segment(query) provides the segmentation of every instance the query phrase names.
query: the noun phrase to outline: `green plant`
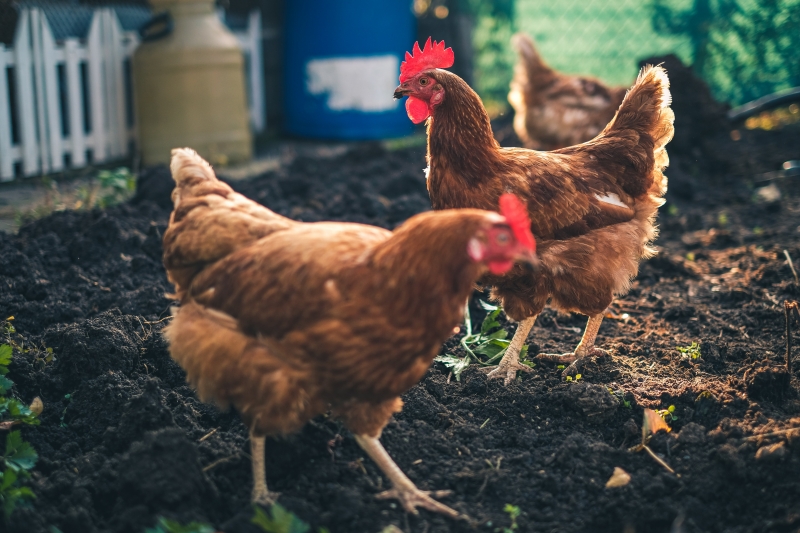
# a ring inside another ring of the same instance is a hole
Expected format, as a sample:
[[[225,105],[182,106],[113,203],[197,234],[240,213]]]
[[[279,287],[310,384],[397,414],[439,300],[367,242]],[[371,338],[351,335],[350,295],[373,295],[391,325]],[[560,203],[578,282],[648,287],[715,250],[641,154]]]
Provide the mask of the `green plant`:
[[[577,382],[582,379],[582,374],[579,373],[574,376],[568,376],[564,379],[568,382]]]
[[[692,344],[688,346],[676,346],[676,350],[682,354],[688,357],[692,360],[695,360],[701,357],[700,345],[696,342],[692,342]]]
[[[22,479],[29,477],[29,471],[35,466],[38,456],[32,446],[23,440],[20,431],[16,430],[8,433],[6,437],[4,451],[0,459],[3,469],[0,473],[0,500],[6,520],[10,517],[17,505],[30,503],[28,502],[36,497],[30,488],[19,485]],[[6,377],[13,353],[13,347],[8,344],[0,344],[0,427],[7,430],[18,424],[39,425],[38,414],[32,408],[35,404],[38,411],[41,406],[41,401],[37,398],[30,408],[19,400],[10,396],[10,392],[13,382]]]
[[[623,407],[630,409],[632,408],[631,402],[625,399],[624,395],[624,391],[620,390],[616,391],[609,387],[608,390],[611,395],[618,400]]]
[[[98,175],[98,179],[101,194],[98,200],[98,206],[102,208],[118,203],[124,200],[135,191],[136,181],[136,177],[132,174],[128,168],[120,167],[113,171],[103,170]]]
[[[510,504],[511,503],[506,503],[503,510],[509,515],[510,522],[511,522],[509,527],[497,528],[495,530],[496,533],[511,533],[515,531],[519,528],[517,521],[521,513],[520,507]]]
[[[800,60],[796,52],[800,45],[800,32],[795,31],[800,23],[800,3],[795,0],[678,0],[651,0],[653,27],[658,33],[686,38],[692,43],[692,68],[709,82],[717,97],[735,104],[741,104],[773,92],[800,84]]]
[[[196,522],[192,522],[186,525],[181,525],[179,522],[161,517],[155,527],[146,529],[144,533],[213,533],[217,530],[215,528],[207,524]]]
[[[670,405],[667,409],[662,409],[654,411],[665,421],[669,423],[674,421],[678,419],[678,417],[674,415],[676,408],[674,405]]]
[[[309,524],[302,520],[293,513],[276,502],[270,508],[269,513],[257,506],[254,507],[255,513],[250,522],[262,529],[266,533],[306,533],[311,530]],[[319,528],[317,533],[329,533],[327,528]]]
[[[472,361],[477,362],[484,366],[495,364],[503,357],[511,341],[507,339],[509,333],[502,328],[498,320],[502,310],[499,306],[495,306],[481,301],[481,306],[489,312],[481,324],[480,331],[474,334],[468,306],[465,313],[465,324],[467,331],[460,343],[467,355],[463,358],[447,355],[439,355],[434,360],[441,363],[450,368],[457,381]],[[524,345],[520,351],[520,362],[531,367],[536,366],[532,362],[527,360],[528,345]]]

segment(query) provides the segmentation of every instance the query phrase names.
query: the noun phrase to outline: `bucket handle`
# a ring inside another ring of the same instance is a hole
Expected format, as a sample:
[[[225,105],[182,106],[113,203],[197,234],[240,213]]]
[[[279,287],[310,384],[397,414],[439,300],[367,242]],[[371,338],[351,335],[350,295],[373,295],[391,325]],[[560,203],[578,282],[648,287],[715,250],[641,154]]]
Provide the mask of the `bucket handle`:
[[[138,32],[142,42],[158,40],[165,37],[172,33],[174,26],[174,22],[169,11],[164,11],[153,16],[145,23],[139,27]],[[149,31],[154,27],[156,27],[163,24],[163,27],[154,31]]]

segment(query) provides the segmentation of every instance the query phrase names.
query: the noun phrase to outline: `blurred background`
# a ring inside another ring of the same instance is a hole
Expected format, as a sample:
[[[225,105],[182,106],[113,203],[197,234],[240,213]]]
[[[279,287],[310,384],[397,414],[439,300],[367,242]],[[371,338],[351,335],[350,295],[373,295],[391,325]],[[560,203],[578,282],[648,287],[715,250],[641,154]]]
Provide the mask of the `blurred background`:
[[[791,89],[800,86],[800,0],[620,0],[616,2],[576,0],[394,0],[388,1],[255,0],[0,0],[0,68],[6,77],[0,85],[0,178],[4,181],[63,172],[122,160],[131,168],[167,160],[170,145],[193,144],[218,165],[241,162],[264,153],[275,140],[307,138],[349,140],[400,138],[414,133],[401,104],[390,99],[403,53],[418,39],[442,39],[456,51],[454,70],[477,90],[492,118],[509,125],[513,112],[508,99],[516,55],[509,41],[517,31],[530,35],[543,60],[555,71],[594,78],[598,84],[624,88],[632,84],[642,60],[672,55],[706,85],[723,112],[768,97],[737,118],[751,128],[769,129],[800,120],[800,114]],[[195,73],[179,79],[168,72],[179,47],[179,61],[194,65]],[[213,59],[202,36],[214,32],[217,51],[239,49],[225,59]],[[201,88],[217,81],[220,88],[200,95]],[[705,104],[685,101],[686,106]]]

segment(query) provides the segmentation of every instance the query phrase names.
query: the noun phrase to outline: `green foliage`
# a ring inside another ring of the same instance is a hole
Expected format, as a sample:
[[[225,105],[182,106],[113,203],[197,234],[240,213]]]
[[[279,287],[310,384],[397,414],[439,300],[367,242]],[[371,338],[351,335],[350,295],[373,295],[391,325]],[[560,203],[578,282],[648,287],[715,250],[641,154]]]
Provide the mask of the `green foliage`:
[[[310,526],[293,513],[277,503],[274,503],[268,513],[258,506],[254,506],[255,514],[250,522],[260,527],[266,533],[306,533],[310,530]],[[317,533],[329,533],[326,528],[319,528]]]
[[[36,452],[31,445],[23,440],[20,430],[8,432],[6,437],[4,451],[0,459],[0,464],[3,468],[0,474],[0,500],[6,520],[10,517],[15,508],[20,504],[27,504],[36,497],[30,488],[19,485],[22,479],[29,477],[29,471],[35,466],[38,456]],[[0,422],[7,430],[13,425],[19,423],[33,425],[40,424],[37,416],[29,407],[19,400],[8,395],[13,385],[12,381],[6,377],[13,353],[12,345],[7,344],[0,344]]]
[[[0,504],[2,504],[3,511],[6,521],[18,505],[24,505],[28,504],[30,500],[35,499],[35,495],[29,487],[21,486],[17,485],[18,475],[14,470],[7,468],[4,472],[0,472]]]
[[[565,379],[566,382],[577,382],[581,380],[582,378],[582,374],[579,373],[574,376],[574,379],[573,376],[567,376]]]
[[[699,344],[693,341],[691,345],[687,346],[676,346],[676,350],[682,354],[690,358],[691,360],[695,360],[701,357],[701,353]]]
[[[503,510],[509,515],[510,522],[511,522],[509,527],[497,528],[495,530],[496,533],[512,533],[519,528],[517,521],[521,513],[520,507],[507,503],[505,505]]]
[[[676,409],[675,405],[671,405],[666,409],[656,410],[656,413],[666,422],[670,423],[674,421],[678,420],[678,417],[674,413]]]
[[[102,170],[98,175],[98,180],[101,190],[101,194],[98,200],[98,206],[102,208],[109,206],[124,200],[135,191],[136,181],[136,177],[132,174],[128,168],[120,167],[113,171]]]
[[[217,530],[215,528],[207,524],[196,522],[192,522],[186,525],[181,525],[179,522],[161,517],[155,527],[146,529],[144,533],[213,533]]]
[[[653,28],[663,35],[679,36],[691,42],[693,69],[707,80],[718,98],[738,104],[790,87],[800,85],[800,56],[796,53],[800,46],[800,0],[674,0],[651,0]]]
[[[619,401],[622,406],[628,409],[632,408],[631,402],[625,399],[625,394],[623,390],[614,391],[613,389],[609,387],[608,390],[611,395]]]
[[[474,21],[473,36],[475,89],[481,97],[491,116],[509,108],[507,98],[515,60],[515,55],[509,44],[511,38],[515,31],[514,18],[514,0],[507,0],[496,2],[485,0],[470,0],[468,4]]]
[[[481,306],[489,312],[482,323],[479,332],[474,334],[468,308],[465,317],[465,323],[468,333],[461,339],[461,345],[467,354],[463,359],[449,355],[441,355],[433,359],[451,369],[456,380],[460,380],[460,376],[473,360],[484,366],[495,364],[502,358],[511,342],[508,338],[508,332],[501,327],[499,320],[502,309],[498,306],[491,305],[480,301]],[[524,345],[520,351],[520,362],[532,367],[535,364],[527,360],[528,345]]]

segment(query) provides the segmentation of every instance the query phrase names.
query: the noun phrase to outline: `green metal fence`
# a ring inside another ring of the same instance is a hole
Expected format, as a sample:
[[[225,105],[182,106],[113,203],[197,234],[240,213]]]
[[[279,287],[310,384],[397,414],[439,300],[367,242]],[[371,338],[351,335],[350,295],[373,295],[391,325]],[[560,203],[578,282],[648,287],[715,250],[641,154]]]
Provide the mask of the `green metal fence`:
[[[717,98],[735,105],[788,87],[800,85],[800,0],[483,0],[464,0],[474,15],[475,79],[479,91],[486,100],[496,104],[504,100],[514,59],[507,42],[514,31],[524,31],[534,38],[542,55],[554,68],[569,73],[589,74],[613,85],[629,85],[635,77],[639,60],[652,56],[674,53],[698,72],[710,85]]]

